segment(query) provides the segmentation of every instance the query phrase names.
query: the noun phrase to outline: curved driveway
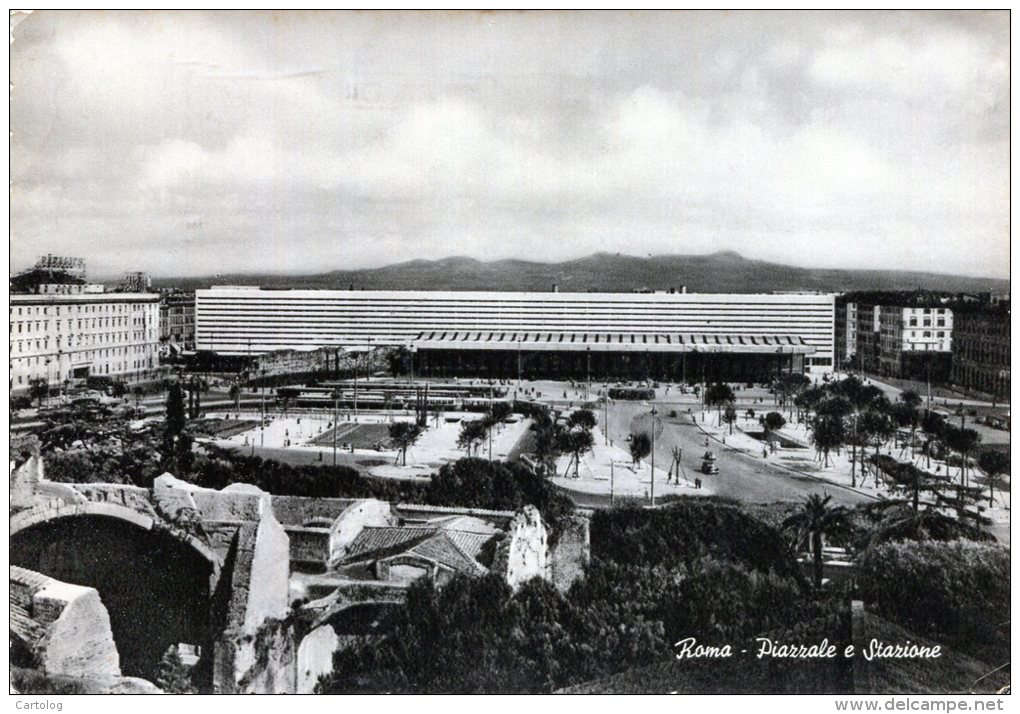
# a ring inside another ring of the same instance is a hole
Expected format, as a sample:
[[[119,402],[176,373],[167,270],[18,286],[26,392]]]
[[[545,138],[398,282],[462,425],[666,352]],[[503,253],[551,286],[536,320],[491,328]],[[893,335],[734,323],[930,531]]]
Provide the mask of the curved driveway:
[[[811,494],[831,495],[835,502],[848,505],[875,500],[870,496],[771,464],[761,459],[738,452],[712,439],[709,447],[717,456],[719,475],[696,474],[705,450],[705,434],[690,419],[686,413],[687,405],[656,402],[656,408],[663,425],[662,434],[656,438],[656,467],[669,466],[673,446],[683,447],[682,465],[691,479],[697,475],[715,494],[745,502],[801,501]],[[609,410],[610,439],[621,446],[632,429],[649,419],[650,406],[646,404],[622,402],[612,404]],[[675,419],[665,415],[675,408],[679,416]]]

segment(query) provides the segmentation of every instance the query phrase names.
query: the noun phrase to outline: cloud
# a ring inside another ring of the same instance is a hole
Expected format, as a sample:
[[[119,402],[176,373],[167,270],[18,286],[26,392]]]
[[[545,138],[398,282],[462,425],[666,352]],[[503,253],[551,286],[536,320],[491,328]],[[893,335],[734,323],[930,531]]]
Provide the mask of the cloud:
[[[474,23],[473,16],[395,15],[383,24],[376,15],[143,13],[36,14],[21,26],[13,49],[12,254],[17,265],[40,251],[82,252],[97,269],[192,273],[240,269],[312,270],[452,254],[558,260],[601,250],[653,253],[734,249],[754,257],[805,264],[900,268],[940,268],[1003,275],[1008,246],[1008,40],[996,18],[966,23],[939,14],[871,15],[712,15],[495,15],[494,23]]]

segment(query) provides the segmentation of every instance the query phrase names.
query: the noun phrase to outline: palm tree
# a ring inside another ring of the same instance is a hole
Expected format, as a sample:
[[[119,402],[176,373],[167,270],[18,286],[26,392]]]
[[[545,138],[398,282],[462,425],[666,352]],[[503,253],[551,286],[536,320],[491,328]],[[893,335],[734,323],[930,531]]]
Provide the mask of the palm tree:
[[[816,588],[821,588],[823,573],[823,556],[824,540],[826,536],[837,536],[846,533],[849,527],[848,514],[844,506],[829,506],[832,496],[828,495],[822,497],[813,493],[802,505],[801,510],[788,517],[782,524],[783,530],[794,532],[798,546],[808,539],[813,556],[814,584]]]

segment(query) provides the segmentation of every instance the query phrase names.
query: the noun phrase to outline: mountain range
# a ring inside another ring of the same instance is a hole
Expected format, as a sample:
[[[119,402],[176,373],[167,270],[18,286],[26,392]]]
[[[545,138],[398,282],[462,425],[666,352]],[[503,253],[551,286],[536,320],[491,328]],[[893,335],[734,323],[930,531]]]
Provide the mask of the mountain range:
[[[1008,292],[1009,280],[913,271],[805,268],[745,258],[731,250],[704,255],[665,255],[644,257],[602,253],[554,264],[513,259],[486,262],[464,257],[451,257],[438,260],[414,260],[372,269],[340,270],[306,275],[256,274],[225,274],[194,278],[154,279],[154,286],[192,289],[216,284],[259,285],[265,288],[439,290],[547,291],[555,285],[564,292],[663,290],[685,286],[689,292],[736,292],[810,291],[843,292],[866,290],[930,290],[942,292]]]

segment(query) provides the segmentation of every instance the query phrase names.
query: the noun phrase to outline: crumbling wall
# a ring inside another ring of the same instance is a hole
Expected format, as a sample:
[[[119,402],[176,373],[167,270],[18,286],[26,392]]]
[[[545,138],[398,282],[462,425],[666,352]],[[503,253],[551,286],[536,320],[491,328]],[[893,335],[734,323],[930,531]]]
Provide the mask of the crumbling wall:
[[[299,646],[297,656],[297,675],[296,692],[301,693],[312,693],[320,676],[331,673],[333,669],[333,654],[338,648],[340,640],[332,626],[324,625],[315,629],[302,640]]]
[[[307,569],[318,571],[324,570],[329,558],[330,530],[326,528],[316,528],[289,526],[285,529],[290,542],[290,558],[293,563],[300,563]]]
[[[263,513],[257,530],[250,575],[248,581],[249,593],[244,625],[245,630],[257,627],[267,618],[282,617],[288,609],[290,547],[288,537],[283,528],[275,518],[270,508]]]
[[[215,693],[296,693],[297,651],[295,644],[297,638],[294,623],[289,619],[267,619],[253,632],[231,630],[225,631],[216,644],[213,688]]]
[[[39,669],[49,674],[61,674],[78,677],[106,677],[121,676],[119,656],[114,640],[108,613],[96,589],[62,582],[36,572],[12,566],[10,570],[11,606],[11,631],[20,635]]]
[[[566,520],[559,533],[556,543],[550,550],[549,561],[551,580],[558,590],[564,592],[577,580],[584,576],[585,569],[590,559],[590,520],[586,515],[576,514]]]
[[[223,633],[215,645],[213,668],[213,690],[222,693],[241,692],[278,693],[295,691],[296,654],[294,628],[285,618],[288,611],[289,573],[289,540],[282,526],[276,521],[271,508],[266,508],[257,523],[246,522],[239,527],[229,558],[230,570],[229,590],[221,591],[227,599]]]
[[[548,578],[548,536],[539,512],[534,506],[528,505],[516,514],[508,526],[508,537],[498,547],[497,554],[498,572],[503,572],[508,583],[515,588],[524,582],[534,577]]]

